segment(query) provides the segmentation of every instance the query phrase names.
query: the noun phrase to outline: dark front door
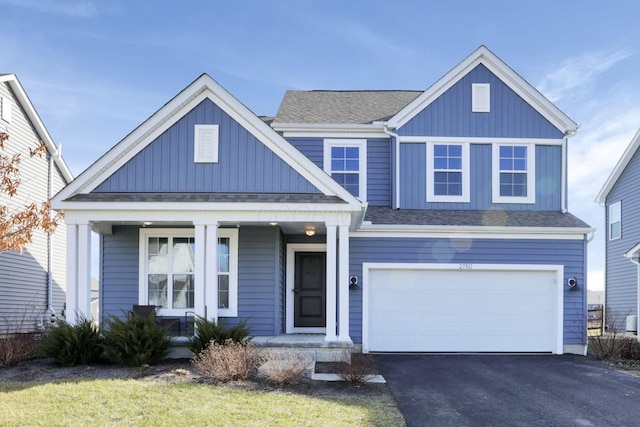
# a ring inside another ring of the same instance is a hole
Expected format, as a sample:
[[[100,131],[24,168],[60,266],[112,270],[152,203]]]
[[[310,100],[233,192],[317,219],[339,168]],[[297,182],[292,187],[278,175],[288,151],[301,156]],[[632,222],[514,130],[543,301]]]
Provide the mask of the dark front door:
[[[297,252],[295,256],[294,310],[294,327],[325,327],[325,313],[326,283],[325,279],[326,265],[326,260],[325,253],[317,252]]]

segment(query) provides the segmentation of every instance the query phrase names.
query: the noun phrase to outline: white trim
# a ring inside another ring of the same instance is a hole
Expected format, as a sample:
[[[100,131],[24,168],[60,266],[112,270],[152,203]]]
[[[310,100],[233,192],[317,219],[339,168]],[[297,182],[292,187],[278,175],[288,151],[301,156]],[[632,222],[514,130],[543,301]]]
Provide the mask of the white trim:
[[[337,334],[337,309],[336,305],[337,301],[337,265],[337,225],[328,223],[326,225],[326,326],[325,341],[335,341],[338,339]]]
[[[206,312],[205,305],[205,299],[207,294],[205,289],[206,277],[206,242],[206,226],[202,224],[197,224],[194,228],[195,245],[194,262],[194,306],[193,310],[195,314],[201,317],[205,317]],[[195,298],[195,296],[203,296],[200,298]]]
[[[497,204],[509,203],[520,204],[535,204],[536,190],[536,164],[535,160],[536,156],[536,146],[533,144],[509,143],[492,143],[492,203]],[[523,146],[527,148],[527,197],[512,197],[500,195],[500,156],[499,152],[501,146]]]
[[[238,257],[239,235],[239,230],[236,228],[218,228],[217,233],[217,239],[224,238],[229,238],[229,252],[230,256],[229,263],[229,308],[217,308],[218,317],[237,317],[238,309]],[[219,265],[216,264],[218,271],[216,271],[215,286],[216,292],[218,288]]]
[[[495,143],[504,144],[524,144],[547,145],[562,145],[564,140],[563,138],[559,139],[541,138],[512,138],[490,137],[449,137],[427,136],[399,136],[398,139],[400,143],[425,143],[429,142],[440,143],[459,143],[482,144],[491,144]]]
[[[608,206],[607,225],[607,238],[609,241],[614,240],[619,240],[622,236],[622,216],[621,201],[616,201],[618,202],[613,203]],[[619,235],[615,237],[612,237],[612,226],[615,222],[619,222],[620,226]],[[613,222],[612,219],[612,208],[616,207],[617,205],[619,212],[619,217],[617,221]]]
[[[472,113],[490,113],[491,98],[490,83],[472,83]]]
[[[349,243],[349,233],[348,226],[344,225],[338,225],[338,281],[337,279],[339,308],[338,309],[338,340],[344,342],[350,342],[351,340],[349,333]]]
[[[604,204],[609,193],[620,177],[633,157],[640,145],[640,128],[634,136],[608,177],[603,186],[596,196],[594,201],[600,204]]]
[[[427,181],[426,186],[427,190],[426,197],[426,202],[441,202],[466,203],[470,203],[470,144],[457,142],[452,143],[438,142],[428,142],[426,148]],[[462,152],[462,164],[460,170],[446,169],[448,170],[438,169],[438,171],[457,172],[461,172],[462,194],[458,196],[454,195],[436,195],[434,190],[434,174],[436,170],[434,166],[434,145],[457,145],[461,146]]]
[[[208,319],[218,322],[218,310],[218,223],[206,224],[206,240],[205,245],[206,257],[205,284],[205,314]]]
[[[474,263],[472,264],[464,264],[466,268],[471,265],[474,271],[485,271],[489,270],[508,271],[548,271],[555,272],[556,288],[554,314],[555,336],[553,354],[563,354],[564,293],[564,265],[530,264],[486,264]],[[363,298],[362,302],[363,326],[362,334],[363,353],[369,353],[369,277],[372,270],[389,269],[442,270],[451,270],[455,271],[460,270],[462,264],[456,263],[362,263],[363,273]]]
[[[294,326],[294,306],[293,295],[295,284],[295,256],[296,252],[319,252],[326,253],[327,248],[326,244],[314,243],[315,244],[299,243],[294,243],[286,245],[286,271],[285,308],[286,312],[285,317],[285,333],[325,333],[327,328],[302,328]]]
[[[359,168],[358,172],[359,176],[359,191],[358,200],[367,201],[367,139],[324,139],[323,144],[323,167],[325,172],[330,176],[334,172],[331,167],[331,162],[332,158],[331,153],[331,148],[336,147],[357,147],[359,150]],[[349,173],[349,171],[334,171],[337,173]]]
[[[545,240],[584,240],[585,235],[594,231],[594,228],[560,228],[510,227],[490,227],[478,226],[474,227],[454,226],[437,226],[399,225],[375,225],[363,226],[358,230],[350,232],[350,238],[441,238],[445,236],[450,238],[477,239],[522,239]]]
[[[465,76],[478,65],[482,64],[506,85],[527,102],[563,133],[577,130],[578,125],[520,76],[485,46],[481,46],[446,74],[422,94],[400,111],[388,121],[388,127],[396,129],[400,128]]]
[[[218,163],[219,143],[219,125],[206,125],[196,124],[194,127],[194,163]]]
[[[67,256],[66,260],[67,270],[66,297],[66,303],[65,320],[73,326],[76,322],[76,318],[78,303],[78,269],[77,265],[78,261],[78,228],[77,224],[65,219],[66,229],[66,236]]]
[[[333,138],[381,138],[388,139],[388,135],[384,131],[384,123],[368,124],[335,124],[313,123],[283,123],[273,122],[271,126],[274,130],[282,134],[285,138],[302,137]]]

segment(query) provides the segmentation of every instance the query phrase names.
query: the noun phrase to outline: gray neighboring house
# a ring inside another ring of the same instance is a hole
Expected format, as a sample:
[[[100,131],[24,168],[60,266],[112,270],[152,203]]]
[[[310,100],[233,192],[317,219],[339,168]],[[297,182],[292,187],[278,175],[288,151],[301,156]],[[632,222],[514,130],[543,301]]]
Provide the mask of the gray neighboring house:
[[[61,316],[64,308],[66,275],[66,240],[65,225],[61,224],[51,236],[41,232],[34,233],[32,243],[27,246],[22,254],[13,252],[0,253],[0,334],[16,330],[29,331],[41,326],[53,316]],[[0,131],[10,134],[4,152],[8,154],[21,153],[22,160],[20,165],[21,185],[16,196],[11,198],[0,192],[0,205],[8,205],[11,211],[29,203],[46,201],[72,181],[73,177],[18,79],[15,74],[0,74]],[[42,140],[47,148],[46,155],[29,157],[29,149],[37,146]]]
[[[638,288],[639,279],[640,245],[640,197],[638,197],[638,184],[640,180],[640,129],[625,151],[596,197],[595,202],[605,205],[606,241],[605,290],[605,309],[607,313],[607,321],[610,327],[625,328],[629,331],[638,331],[637,317],[640,295]]]

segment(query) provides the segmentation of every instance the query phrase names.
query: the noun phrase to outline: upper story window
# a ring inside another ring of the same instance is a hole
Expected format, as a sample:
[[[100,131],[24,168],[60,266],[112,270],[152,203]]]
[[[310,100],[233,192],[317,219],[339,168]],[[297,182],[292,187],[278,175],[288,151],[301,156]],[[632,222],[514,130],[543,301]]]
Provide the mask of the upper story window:
[[[447,144],[449,143],[427,143],[427,202],[470,202],[469,179],[470,174],[469,171],[469,144],[465,143]]]
[[[617,202],[609,206],[608,219],[608,226],[609,240],[617,239],[621,237],[621,202]]]
[[[493,176],[492,190],[493,196],[493,203],[535,203],[535,144],[493,144],[493,163],[492,161]]]
[[[324,140],[324,169],[335,180],[352,194],[362,200],[366,200],[366,170],[367,166],[366,161],[367,157],[366,150],[366,140]]]

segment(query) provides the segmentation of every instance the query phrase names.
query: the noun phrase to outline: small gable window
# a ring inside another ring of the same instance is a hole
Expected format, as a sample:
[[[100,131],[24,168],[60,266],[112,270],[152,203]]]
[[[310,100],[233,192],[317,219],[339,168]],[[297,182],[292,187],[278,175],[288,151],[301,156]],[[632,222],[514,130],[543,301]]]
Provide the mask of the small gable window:
[[[481,113],[490,112],[490,84],[486,83],[473,83],[472,86],[472,112]]]
[[[535,146],[532,144],[520,144],[516,145],[498,144],[494,144],[493,149],[493,203],[535,203]]]
[[[469,144],[427,143],[427,202],[470,202],[469,181]]]
[[[217,163],[218,159],[219,125],[195,125],[194,134],[194,163]]]
[[[617,239],[621,237],[621,202],[617,202],[609,206],[608,219],[608,224],[609,240]]]
[[[366,140],[324,140],[324,170],[336,181],[352,194],[362,200],[366,200]]]

